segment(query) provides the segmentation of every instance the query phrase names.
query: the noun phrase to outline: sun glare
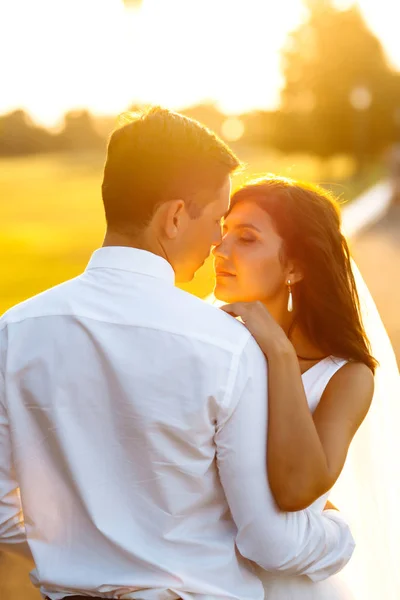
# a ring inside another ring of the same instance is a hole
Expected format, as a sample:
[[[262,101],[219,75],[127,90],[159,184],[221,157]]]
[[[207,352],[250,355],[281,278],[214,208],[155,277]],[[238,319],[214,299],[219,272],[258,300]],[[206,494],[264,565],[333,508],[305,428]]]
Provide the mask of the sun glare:
[[[216,102],[223,111],[233,115],[255,108],[269,108],[277,105],[282,81],[279,52],[289,31],[299,24],[305,12],[301,0],[283,0],[273,4],[264,0],[148,0],[131,3],[129,7],[120,0],[15,0],[1,3],[0,17],[3,27],[0,39],[0,53],[8,59],[2,62],[2,95],[0,101],[0,113],[18,107],[26,108],[36,119],[45,124],[54,124],[66,110],[85,107],[97,113],[119,113],[135,102],[157,103],[176,108],[199,102]],[[362,0],[361,5],[370,24],[384,40],[394,62],[400,63],[396,26],[391,0],[381,0],[378,9],[374,0]],[[337,0],[342,4],[350,0]]]
[[[217,101],[225,112],[236,113],[248,108],[253,108],[255,103],[270,105],[277,102],[277,89],[280,83],[279,58],[276,51],[284,42],[288,28],[293,27],[300,21],[302,10],[298,0],[286,0],[285,10],[274,5],[273,19],[266,0],[252,0],[233,2],[229,0],[190,2],[183,0],[171,0],[167,1],[145,0],[141,12],[137,17],[140,22],[139,37],[131,36],[129,56],[139,56],[134,66],[138,93],[145,101],[158,102],[168,105],[184,105],[201,101]],[[287,17],[286,10],[292,6],[291,19]]]

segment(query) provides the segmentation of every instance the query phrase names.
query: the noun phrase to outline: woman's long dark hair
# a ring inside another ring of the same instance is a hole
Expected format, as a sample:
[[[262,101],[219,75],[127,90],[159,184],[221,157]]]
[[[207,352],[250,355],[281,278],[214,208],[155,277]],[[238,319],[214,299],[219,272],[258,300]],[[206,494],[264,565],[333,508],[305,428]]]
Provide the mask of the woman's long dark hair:
[[[270,216],[278,234],[283,240],[282,260],[292,260],[300,267],[304,278],[292,287],[295,312],[295,323],[310,340],[326,354],[365,364],[374,372],[378,363],[371,354],[369,342],[362,323],[358,294],[351,266],[350,251],[346,240],[341,231],[341,219],[338,203],[329,192],[319,187],[280,177],[268,176],[247,184],[234,193],[231,202],[231,208],[241,201],[253,201]]]

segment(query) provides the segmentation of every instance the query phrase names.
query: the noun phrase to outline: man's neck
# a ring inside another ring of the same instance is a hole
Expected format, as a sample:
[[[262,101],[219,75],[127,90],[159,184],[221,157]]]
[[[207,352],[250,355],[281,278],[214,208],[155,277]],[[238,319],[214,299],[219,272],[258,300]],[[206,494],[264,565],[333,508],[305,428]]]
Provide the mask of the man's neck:
[[[147,251],[159,256],[167,260],[168,259],[161,244],[159,244],[157,240],[155,241],[150,240],[144,233],[136,236],[113,231],[107,231],[102,246],[105,247],[115,246],[124,247],[129,247]]]

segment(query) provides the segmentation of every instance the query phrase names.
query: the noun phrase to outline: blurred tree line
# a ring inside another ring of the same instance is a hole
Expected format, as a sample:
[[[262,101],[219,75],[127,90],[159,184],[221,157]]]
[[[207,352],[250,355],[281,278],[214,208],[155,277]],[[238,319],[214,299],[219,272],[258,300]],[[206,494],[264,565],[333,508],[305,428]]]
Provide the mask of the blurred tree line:
[[[368,28],[357,6],[342,11],[334,7],[331,0],[306,0],[308,19],[299,29],[290,35],[283,53],[283,68],[285,83],[281,100],[281,110],[272,120],[270,135],[275,146],[285,151],[306,151],[323,157],[338,153],[354,154],[361,162],[375,155],[400,138],[400,74],[391,68],[379,41]]]
[[[88,111],[71,111],[65,115],[63,125],[60,131],[56,132],[47,130],[34,124],[27,113],[22,110],[16,110],[0,117],[0,156],[27,155],[25,154],[65,151],[92,150],[104,148],[105,144],[105,130],[101,131],[102,120],[95,120]],[[114,118],[109,120],[113,122]]]
[[[342,10],[337,9],[331,0],[304,0],[308,11],[308,17],[302,25],[290,35],[282,55],[285,84],[281,98],[281,108],[277,111],[259,111],[239,116],[245,130],[240,142],[247,144],[273,148],[286,152],[303,152],[325,157],[336,154],[351,154],[357,158],[360,166],[400,139],[400,75],[389,64],[380,42],[368,28],[357,6]],[[109,134],[115,125],[115,118],[95,118],[86,111],[74,111],[66,114],[61,131],[55,133],[36,126],[21,109],[0,118],[0,155],[11,155],[58,151],[103,150]],[[224,116],[212,105],[190,107],[184,113],[199,120],[224,136]]]

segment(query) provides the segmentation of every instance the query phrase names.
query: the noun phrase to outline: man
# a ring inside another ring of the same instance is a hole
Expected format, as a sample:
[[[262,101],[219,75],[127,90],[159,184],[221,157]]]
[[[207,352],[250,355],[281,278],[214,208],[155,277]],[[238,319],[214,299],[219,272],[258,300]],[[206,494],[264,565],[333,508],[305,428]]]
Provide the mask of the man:
[[[266,568],[306,574],[320,580],[338,571],[350,558],[354,544],[347,526],[333,510],[320,515],[309,510],[288,514],[277,511],[268,484],[266,469],[267,377],[265,358],[245,327],[223,312],[174,287],[174,281],[189,281],[221,237],[220,223],[229,206],[230,176],[240,162],[221,140],[193,120],[157,107],[141,114],[111,136],[102,187],[107,227],[104,246],[93,254],[85,273],[12,309],[0,320],[0,539],[3,549],[32,553],[36,566],[32,578],[47,598],[59,600],[67,595],[148,600],[213,599],[261,600],[264,591],[248,559]]]

